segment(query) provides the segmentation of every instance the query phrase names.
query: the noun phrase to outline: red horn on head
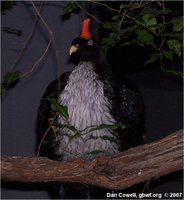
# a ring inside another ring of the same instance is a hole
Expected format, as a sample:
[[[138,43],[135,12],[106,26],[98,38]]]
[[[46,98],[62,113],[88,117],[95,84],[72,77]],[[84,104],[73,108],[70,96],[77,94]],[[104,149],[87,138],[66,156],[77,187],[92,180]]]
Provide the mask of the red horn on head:
[[[82,24],[82,30],[81,31],[80,38],[89,39],[93,38],[91,37],[91,33],[89,31],[90,18],[86,18],[86,20],[85,18]]]

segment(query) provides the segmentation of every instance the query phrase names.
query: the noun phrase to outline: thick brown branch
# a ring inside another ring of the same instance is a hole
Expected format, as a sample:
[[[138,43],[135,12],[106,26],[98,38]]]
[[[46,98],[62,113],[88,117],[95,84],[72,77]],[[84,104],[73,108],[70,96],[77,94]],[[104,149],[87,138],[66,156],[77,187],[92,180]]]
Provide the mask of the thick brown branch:
[[[2,157],[1,167],[2,179],[8,181],[33,182],[47,182],[51,181],[74,182],[82,183],[99,186],[112,189],[120,189],[126,188],[132,185],[168,174],[172,172],[182,170],[183,166],[183,130],[180,130],[160,140],[150,144],[146,144],[138,147],[132,148],[111,158],[100,159],[96,159],[90,162],[87,162],[82,165],[73,161],[64,163],[64,162],[53,161],[46,158],[40,157]]]

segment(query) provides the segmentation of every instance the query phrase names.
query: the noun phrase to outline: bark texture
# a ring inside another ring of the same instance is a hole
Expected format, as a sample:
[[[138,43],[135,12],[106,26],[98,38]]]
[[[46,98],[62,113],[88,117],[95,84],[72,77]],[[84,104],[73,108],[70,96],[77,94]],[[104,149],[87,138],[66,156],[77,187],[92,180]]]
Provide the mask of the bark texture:
[[[15,156],[11,157],[3,156],[1,159],[1,177],[3,181],[35,182],[49,182],[53,181],[70,182],[75,182],[98,186],[111,189],[123,189],[138,183],[142,182],[168,174],[172,172],[178,171],[183,169],[183,130],[179,130],[172,134],[155,142],[136,147],[110,157],[99,158],[89,162],[72,161],[68,162],[61,162],[55,161],[42,157],[23,157]]]

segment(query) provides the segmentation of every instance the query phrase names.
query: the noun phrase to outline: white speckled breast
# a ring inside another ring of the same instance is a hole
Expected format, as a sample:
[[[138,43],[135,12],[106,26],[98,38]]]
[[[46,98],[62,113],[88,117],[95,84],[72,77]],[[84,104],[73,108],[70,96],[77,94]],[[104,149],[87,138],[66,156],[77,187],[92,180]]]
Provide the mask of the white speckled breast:
[[[74,69],[70,75],[66,86],[59,97],[60,104],[68,107],[69,123],[79,130],[82,130],[88,127],[93,125],[97,126],[101,124],[112,124],[116,122],[110,113],[110,108],[111,104],[108,100],[104,95],[103,84],[99,79],[98,81],[98,75],[94,71],[93,67],[93,63],[89,62],[82,62]],[[95,156],[89,153],[95,151],[103,151],[109,154],[113,154],[118,151],[118,144],[111,141],[113,140],[104,139],[104,137],[115,137],[110,129],[102,129],[93,131],[89,133],[84,133],[73,139],[70,141],[68,136],[63,136],[61,131],[66,131],[67,134],[72,135],[76,134],[73,131],[65,129],[67,130],[60,130],[61,132],[60,136],[58,136],[59,143],[59,147],[57,153],[63,155],[63,159],[66,160],[77,158],[82,158],[89,159]],[[58,119],[58,123],[64,123],[64,122],[61,116]]]

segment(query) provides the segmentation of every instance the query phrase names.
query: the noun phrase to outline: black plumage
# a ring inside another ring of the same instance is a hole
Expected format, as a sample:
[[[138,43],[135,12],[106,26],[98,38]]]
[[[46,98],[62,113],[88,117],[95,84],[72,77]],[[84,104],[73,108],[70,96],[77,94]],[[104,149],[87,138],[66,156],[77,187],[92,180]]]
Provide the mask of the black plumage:
[[[123,151],[131,147],[140,145],[143,141],[144,127],[144,105],[139,91],[136,87],[124,80],[118,80],[114,78],[108,65],[98,49],[94,41],[88,33],[87,36],[74,39],[72,43],[71,55],[71,59],[76,65],[75,69],[71,72],[64,73],[59,80],[60,84],[60,88],[58,88],[58,79],[52,82],[48,87],[42,98],[39,110],[38,118],[39,138],[39,143],[41,142],[39,150],[39,155],[48,157],[52,159],[61,160],[67,160],[81,158],[71,154],[73,151],[65,153],[65,149],[61,152],[61,146],[64,141],[63,137],[59,137],[55,142],[56,136],[53,132],[53,129],[48,130],[50,126],[49,119],[53,117],[55,114],[51,109],[50,103],[47,98],[49,96],[56,98],[61,104],[64,103],[68,108],[71,115],[70,122],[79,127],[88,127],[88,125],[96,125],[103,124],[107,122],[111,123],[120,123],[126,125],[126,129],[120,127],[114,131],[108,129],[91,132],[90,139],[91,143],[89,143],[87,136],[82,136],[82,140],[78,139],[72,141],[70,147],[66,147],[67,151],[74,149],[74,151],[79,150],[82,159],[83,158],[82,151],[92,150],[97,148],[101,150],[105,150],[109,151],[111,155],[119,151]],[[111,141],[103,140],[104,136],[107,133],[119,142],[115,144]],[[57,130],[58,135],[62,134],[62,130]],[[78,99],[75,97],[77,92],[80,94]],[[89,160],[94,157],[84,157]],[[86,146],[86,148],[81,149],[81,146]],[[93,124],[96,120],[97,124]],[[80,141],[84,141],[81,145]],[[78,78],[77,73],[80,77]]]

